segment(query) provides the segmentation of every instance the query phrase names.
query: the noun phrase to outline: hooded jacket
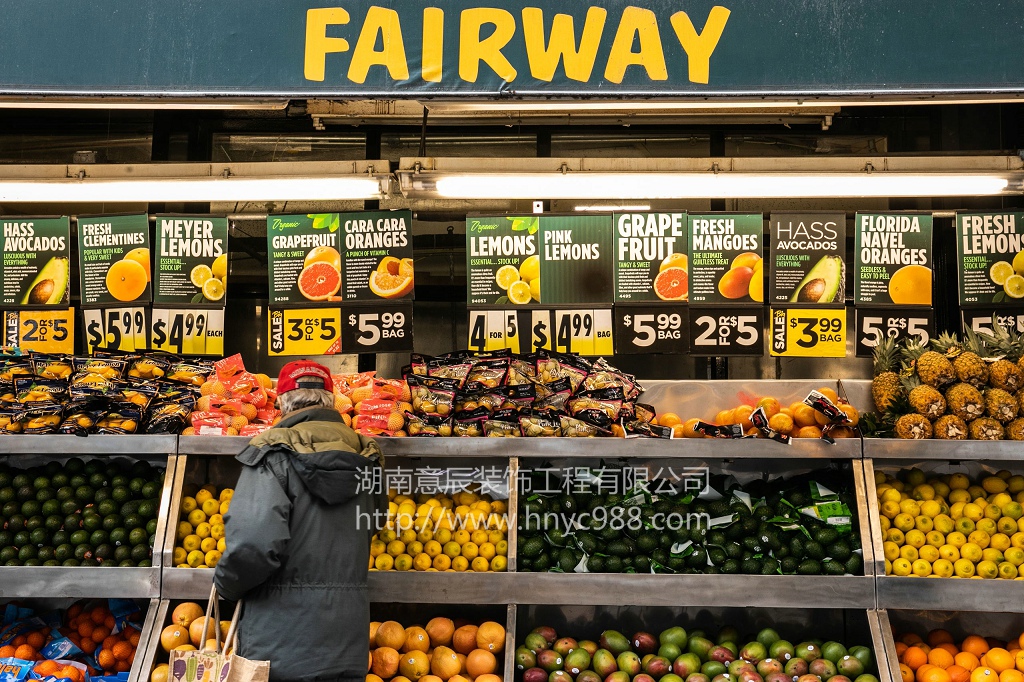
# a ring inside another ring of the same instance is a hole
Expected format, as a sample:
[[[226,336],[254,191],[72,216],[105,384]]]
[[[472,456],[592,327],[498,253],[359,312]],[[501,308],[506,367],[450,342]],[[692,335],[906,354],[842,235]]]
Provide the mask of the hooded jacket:
[[[378,445],[347,427],[334,409],[314,407],[297,410],[253,440],[236,458],[244,465],[225,522],[226,549],[215,571],[214,582],[221,597],[231,601],[245,598],[238,634],[238,653],[245,658],[270,661],[271,680],[363,680],[367,669],[369,614],[367,579],[370,539],[386,519],[387,498],[383,483],[383,460]]]

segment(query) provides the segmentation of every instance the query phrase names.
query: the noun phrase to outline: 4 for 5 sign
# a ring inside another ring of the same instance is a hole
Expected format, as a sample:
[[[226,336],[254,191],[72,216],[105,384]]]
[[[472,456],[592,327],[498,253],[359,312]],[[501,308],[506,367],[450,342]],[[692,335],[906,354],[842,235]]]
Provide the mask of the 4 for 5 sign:
[[[825,309],[771,308],[771,355],[786,357],[831,357],[842,358],[846,356],[846,309]]]

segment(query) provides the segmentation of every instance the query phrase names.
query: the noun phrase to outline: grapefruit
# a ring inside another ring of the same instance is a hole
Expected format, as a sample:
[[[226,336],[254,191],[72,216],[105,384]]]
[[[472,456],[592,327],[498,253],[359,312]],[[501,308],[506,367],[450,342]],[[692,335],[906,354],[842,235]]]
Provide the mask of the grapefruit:
[[[106,274],[105,282],[108,292],[116,299],[120,301],[133,301],[143,294],[148,284],[149,280],[146,269],[136,260],[121,260],[111,264]]]
[[[679,267],[669,267],[659,273],[655,279],[653,285],[654,291],[661,300],[669,301],[686,300],[688,293],[687,271]]]
[[[309,300],[318,301],[323,301],[337,293],[341,285],[340,271],[331,264],[324,262],[315,262],[304,267],[299,275],[297,283],[301,294]],[[372,278],[375,273],[371,273],[371,284]]]
[[[172,622],[188,628],[192,621],[204,615],[204,610],[197,603],[191,602],[184,602],[175,608],[172,615]]]
[[[412,276],[395,275],[382,273],[378,271],[374,271],[370,273],[369,282],[369,287],[372,292],[382,298],[389,299],[400,298],[409,294],[413,289],[414,281]]]
[[[659,272],[664,272],[666,269],[676,267],[684,270],[688,270],[688,256],[683,253],[672,253],[662,261],[659,268]]]
[[[188,644],[190,640],[188,628],[177,624],[173,624],[165,627],[161,634],[161,644],[166,651],[170,651],[179,646]]]
[[[307,253],[304,260],[304,266],[307,267],[315,263],[321,262],[329,264],[336,270],[340,271],[341,267],[341,260],[340,253],[332,247],[322,245],[314,248]]]

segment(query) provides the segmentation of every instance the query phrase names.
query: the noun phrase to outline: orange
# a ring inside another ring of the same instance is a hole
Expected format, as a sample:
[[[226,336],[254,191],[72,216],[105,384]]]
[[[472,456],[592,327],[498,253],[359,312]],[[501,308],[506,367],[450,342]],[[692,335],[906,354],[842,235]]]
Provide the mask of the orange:
[[[108,292],[119,301],[133,301],[143,294],[149,282],[149,277],[144,267],[137,260],[120,260],[111,264],[106,274],[105,281]],[[103,618],[99,622],[103,622]]]
[[[417,682],[422,677],[430,673],[430,659],[424,651],[413,650],[402,655],[399,665],[399,670],[402,675],[406,677],[412,682]]]
[[[51,660],[45,660],[34,666],[33,671],[38,674],[45,677],[51,675],[57,671],[62,666]]]
[[[970,671],[958,665],[953,665],[946,669],[946,671],[950,676],[952,682],[969,682],[970,676]]]
[[[176,607],[172,614],[172,622],[177,623],[186,627],[190,625],[192,621],[204,615],[204,610],[196,602],[184,602]]]
[[[476,648],[477,626],[473,625],[465,625],[454,631],[453,638],[453,647],[456,652],[467,655]]]
[[[372,650],[376,645],[375,639],[377,630],[380,626],[380,622],[376,621],[371,621],[369,629],[369,644]]]
[[[968,652],[979,658],[987,653],[990,647],[987,641],[982,637],[975,635],[971,635],[964,639],[961,645],[962,651]]]
[[[921,637],[915,633],[905,633],[900,639],[900,641],[910,646],[923,642]]]
[[[1008,669],[999,674],[999,682],[1024,682],[1024,673],[1014,669]]]
[[[954,658],[955,664],[968,670],[968,671],[972,671],[980,665],[979,657],[967,651],[962,651],[955,655]]]
[[[948,652],[952,656],[954,656],[961,651],[959,649],[955,644],[947,643],[943,643],[938,645],[937,649],[938,648],[942,649]]]
[[[915,676],[913,671],[908,667],[904,664],[901,663],[899,666],[902,682],[915,682]]]
[[[428,674],[420,678],[420,682],[446,682],[437,676],[432,674]]]
[[[926,669],[920,670],[916,673],[917,682],[951,682],[951,677],[943,668],[936,666],[931,666]]]
[[[38,650],[42,649],[46,642],[46,636],[40,632],[33,632],[28,635],[26,639],[27,644]]]
[[[945,669],[954,664],[954,656],[945,649],[944,648],[936,647],[929,652],[927,656],[928,663],[939,667],[940,668]]]
[[[1019,647],[1024,650],[1024,633],[1022,633],[1019,638],[1018,641]]]
[[[477,630],[476,637],[476,647],[492,653],[500,653],[504,649],[506,633],[504,626],[492,621],[488,621],[481,624]]]
[[[1016,667],[1019,671],[1024,672],[1024,650],[1018,650],[1015,654],[1015,663]]]
[[[394,621],[385,621],[378,627],[376,635],[376,642],[378,646],[389,647],[397,651],[401,649],[405,642],[406,636],[405,628],[401,624]]]
[[[797,430],[790,435],[801,438],[820,438],[822,434],[821,429],[817,426],[805,426]]]
[[[127,642],[122,641],[114,645],[112,652],[115,658],[120,661],[127,661],[131,656],[134,651],[133,647]]]
[[[445,680],[457,675],[461,672],[461,664],[456,652],[444,645],[435,647],[431,661],[431,673]]]
[[[737,423],[742,425],[746,429],[752,428],[753,424],[750,420],[750,416],[754,409],[748,405],[740,405],[733,410],[733,420]]]
[[[986,657],[988,662],[988,666],[992,668],[996,673],[1001,673],[1014,667],[1014,658],[1005,648],[992,648],[987,652]]]
[[[481,675],[490,674],[496,669],[497,663],[495,656],[491,652],[481,649],[473,649],[467,656],[466,666],[468,675],[474,679]]]
[[[401,649],[402,653],[406,653],[415,650],[426,652],[430,649],[430,641],[427,633],[423,628],[416,626],[405,629],[406,639]]]
[[[895,648],[897,655],[898,660],[902,660],[903,654],[908,647],[908,645],[898,640],[895,643]]]
[[[497,675],[493,674],[484,674],[475,678],[474,682],[502,682],[501,678]]]
[[[658,421],[661,426],[672,427],[683,422],[677,414],[669,412],[658,415]]]
[[[949,632],[943,629],[935,629],[928,633],[927,638],[927,642],[933,647],[942,644],[949,643],[953,643],[953,637]]]
[[[911,646],[904,652],[903,661],[906,665],[916,672],[920,667],[928,662],[928,655],[918,646]]]
[[[102,649],[97,656],[97,661],[103,670],[113,670],[116,668],[117,660],[113,653],[107,649]]]
[[[397,275],[385,274],[375,271],[371,271],[369,279],[369,287],[372,292],[382,298],[390,299],[399,298],[407,295],[413,290],[414,282],[413,276],[409,275]]]
[[[971,673],[970,682],[996,682],[999,678],[998,674],[990,668],[986,667],[979,667]]]
[[[165,626],[161,634],[161,644],[165,651],[169,651],[181,645],[188,644],[190,640],[187,628],[175,624]],[[85,624],[80,625],[79,633],[82,634],[82,628]],[[87,635],[82,635],[83,640]]]
[[[376,648],[372,654],[372,664],[371,669],[373,673],[385,679],[391,678],[398,672],[400,660],[400,655],[394,648],[385,646]]]
[[[1,647],[0,648],[0,658],[8,658],[13,657],[17,647],[10,645],[6,645]]]
[[[92,641],[97,644],[100,644],[106,637],[110,636],[110,630],[105,626],[100,626],[95,628],[91,637]]]
[[[26,644],[18,646],[13,657],[20,659],[30,661],[35,659],[37,653],[34,648]]]

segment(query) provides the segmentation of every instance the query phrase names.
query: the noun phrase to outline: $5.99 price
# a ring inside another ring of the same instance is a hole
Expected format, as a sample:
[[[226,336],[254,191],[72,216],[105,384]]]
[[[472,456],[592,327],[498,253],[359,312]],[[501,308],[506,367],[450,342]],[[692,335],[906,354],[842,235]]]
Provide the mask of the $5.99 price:
[[[83,311],[88,350],[90,354],[98,348],[106,350],[118,350],[124,352],[132,352],[146,349],[148,345],[146,330],[146,310],[140,307],[130,308],[92,309]]]
[[[353,313],[348,316],[348,324],[357,329],[358,335],[355,340],[363,346],[375,346],[383,339],[402,339],[405,335],[405,325],[406,321],[404,312],[369,313]]]
[[[788,308],[786,309],[772,309],[772,331],[771,354],[775,356],[802,357],[846,357],[846,310],[834,310],[798,309]]]
[[[643,348],[651,347],[657,340],[680,340],[683,334],[682,329],[683,319],[681,315],[677,313],[643,314],[639,313],[634,315],[626,314],[623,318],[623,323],[627,328],[631,328],[635,335],[632,340],[633,345]]]

